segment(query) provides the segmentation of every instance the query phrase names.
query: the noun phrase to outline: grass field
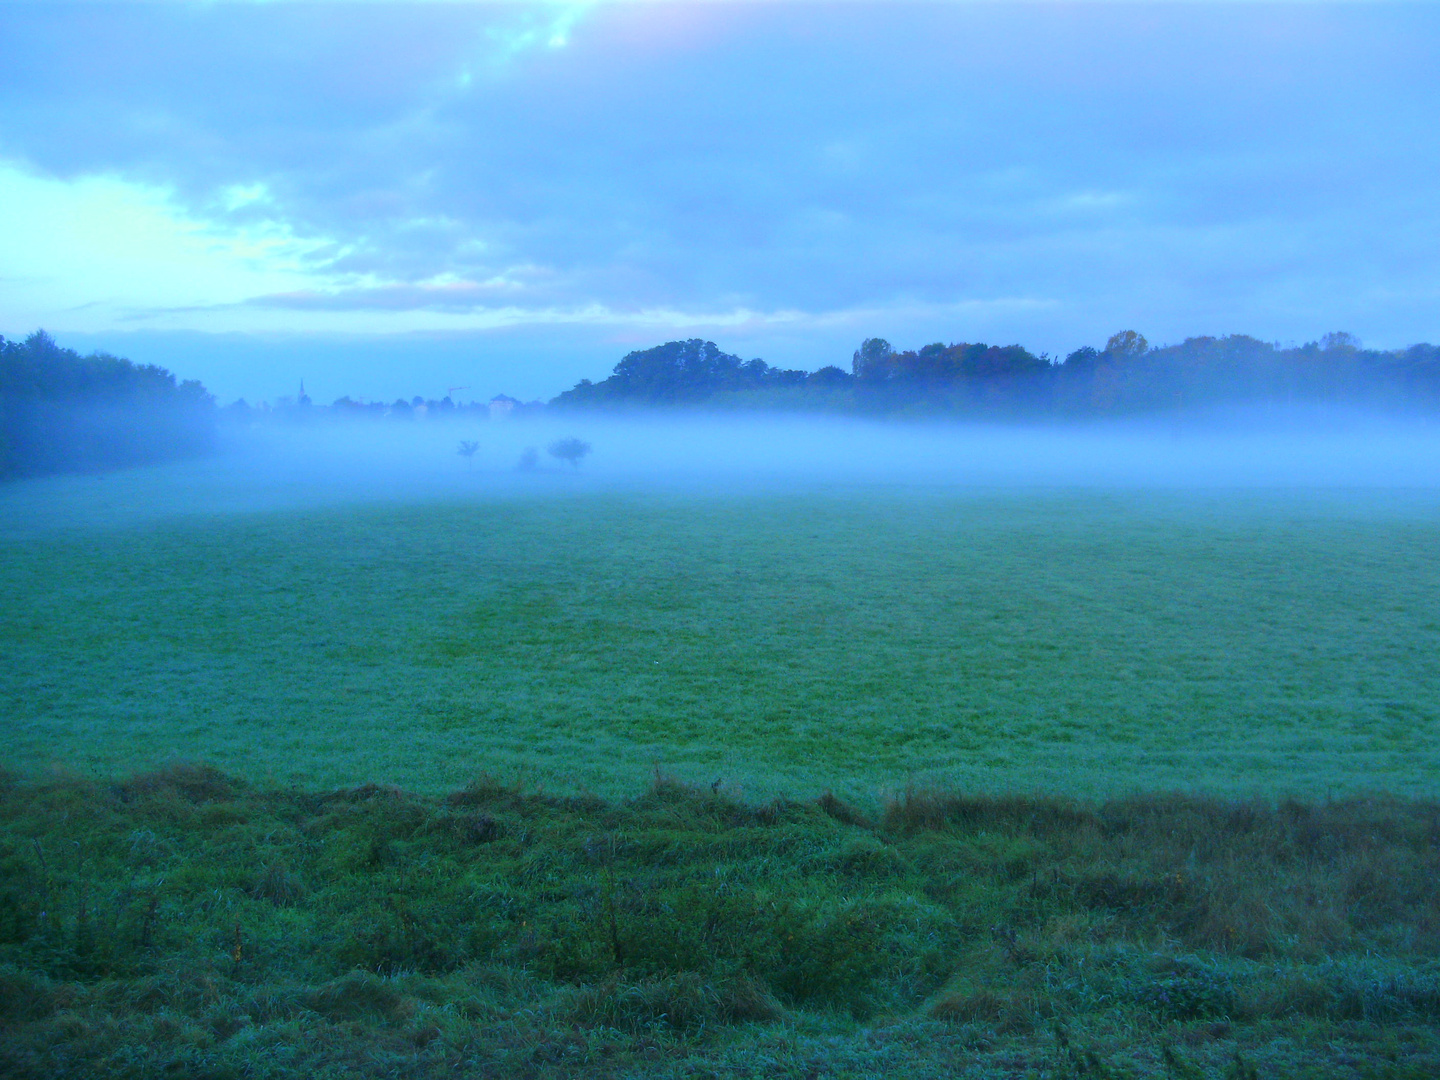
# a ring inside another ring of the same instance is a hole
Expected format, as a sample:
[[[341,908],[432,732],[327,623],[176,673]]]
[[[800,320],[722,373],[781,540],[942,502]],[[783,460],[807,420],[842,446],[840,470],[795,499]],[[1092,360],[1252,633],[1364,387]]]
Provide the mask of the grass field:
[[[608,489],[559,473],[477,490],[436,484],[411,501],[311,499],[305,486],[219,498],[183,469],[17,485],[0,497],[0,698],[7,771],[0,771],[0,1072],[19,1077],[707,1077],[1358,1078],[1418,1080],[1440,1071],[1440,607],[1440,506],[1431,491],[965,489],[927,485]]]
[[[659,765],[677,777],[754,798],[833,791],[868,804],[916,778],[977,790],[1109,795],[1144,789],[1321,796],[1366,790],[1433,795],[1440,786],[1440,508],[1429,494],[1282,495],[1251,491],[994,493],[857,489],[764,494],[570,493],[200,515],[13,534],[0,545],[0,697],[9,765],[34,776],[54,765],[96,775],[200,759],[252,780],[327,786],[377,782],[438,794],[483,771],[554,789],[628,795]]]

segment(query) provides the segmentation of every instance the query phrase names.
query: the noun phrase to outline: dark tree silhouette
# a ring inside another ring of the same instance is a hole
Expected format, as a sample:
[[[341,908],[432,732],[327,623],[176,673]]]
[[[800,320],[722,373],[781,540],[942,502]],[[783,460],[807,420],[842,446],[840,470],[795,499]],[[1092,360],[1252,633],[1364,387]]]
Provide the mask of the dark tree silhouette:
[[[553,441],[547,448],[548,453],[558,459],[569,462],[573,467],[578,468],[580,460],[589,454],[592,448],[589,443],[573,437]]]
[[[0,477],[122,467],[206,452],[213,444],[216,416],[213,398],[195,381],[178,382],[169,371],[100,353],[85,356],[59,346],[47,333],[38,330],[20,343],[0,338]]]
[[[867,338],[854,353],[850,374],[832,366],[810,373],[773,368],[760,360],[745,361],[701,340],[679,341],[628,354],[603,383],[582,382],[553,401],[554,406],[623,407],[709,404],[722,407],[778,407],[893,415],[1046,416],[1068,417],[1129,414],[1244,401],[1342,401],[1387,406],[1440,408],[1440,349],[1427,343],[1389,351],[1366,349],[1353,335],[1337,332],[1307,344],[1288,348],[1244,335],[1193,337],[1173,345],[1153,346],[1134,329],[1112,334],[1102,351],[1088,345],[1072,351],[1062,363],[1017,345],[936,342],[915,350],[897,351],[884,337]]]
[[[882,338],[868,338],[852,356],[852,373],[858,379],[873,381],[885,378],[893,364],[895,352],[889,341]]]
[[[809,376],[807,372],[776,369],[759,359],[746,361],[735,355],[723,353],[714,343],[691,338],[628,354],[616,365],[611,376],[598,384],[586,380],[557,396],[551,404],[562,406],[596,407],[646,405],[695,405],[724,392],[751,391],[803,384]]]

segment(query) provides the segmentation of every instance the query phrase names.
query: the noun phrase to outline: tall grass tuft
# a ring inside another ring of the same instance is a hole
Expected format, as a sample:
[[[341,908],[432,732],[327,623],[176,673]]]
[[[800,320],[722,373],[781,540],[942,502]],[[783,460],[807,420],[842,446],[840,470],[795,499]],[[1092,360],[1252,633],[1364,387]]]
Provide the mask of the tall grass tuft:
[[[65,778],[0,786],[0,1066],[5,1075],[336,1075],[355,1068],[428,1078],[481,1059],[508,1075],[627,1075],[737,1070],[802,1074],[820,1061],[836,1075],[1049,1070],[1055,1075],[1154,1075],[1164,1049],[1214,1076],[1260,1052],[1279,1069],[1333,1059],[1382,1069],[1398,1061],[1440,1066],[1440,807],[1431,801],[1375,797],[1312,803],[1155,794],[1101,802],[907,788],[871,817],[833,798],[752,804],[662,775],[631,800],[559,796],[482,778],[441,799],[376,785],[325,792],[253,788],[205,766],[177,766],[110,784]],[[1071,1040],[1046,1050],[1052,1028]]]

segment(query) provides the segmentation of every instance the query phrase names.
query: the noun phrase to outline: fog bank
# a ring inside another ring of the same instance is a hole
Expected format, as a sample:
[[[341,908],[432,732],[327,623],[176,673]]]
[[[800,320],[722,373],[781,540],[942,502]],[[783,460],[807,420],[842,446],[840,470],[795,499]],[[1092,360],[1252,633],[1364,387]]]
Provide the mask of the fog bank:
[[[297,509],[366,502],[569,496],[589,492],[652,491],[694,495],[877,489],[958,492],[1037,489],[1286,489],[1336,492],[1393,489],[1440,490],[1440,424],[1425,418],[1329,410],[1242,410],[1080,425],[994,425],[882,421],[806,416],[654,413],[623,416],[573,414],[497,421],[349,422],[250,425],[227,430],[218,453],[205,459],[109,473],[15,481],[0,488],[0,515],[6,535],[79,525],[123,524],[170,515]],[[592,450],[574,466],[546,453],[546,447],[565,436],[589,442]],[[462,440],[477,444],[469,459],[458,453]],[[529,451],[534,467],[519,468]]]

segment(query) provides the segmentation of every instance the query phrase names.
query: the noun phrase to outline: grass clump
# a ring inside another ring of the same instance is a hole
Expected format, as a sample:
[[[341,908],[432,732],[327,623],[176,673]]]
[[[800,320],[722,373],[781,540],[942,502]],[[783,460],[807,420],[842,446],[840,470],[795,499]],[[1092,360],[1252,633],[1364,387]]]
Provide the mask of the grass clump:
[[[647,978],[631,983],[613,977],[596,984],[580,987],[571,997],[563,1014],[577,1022],[635,1032],[656,1029],[690,1031],[721,1025],[757,1021],[777,1021],[785,1012],[768,987],[744,975],[710,981],[695,972],[681,972],[669,975]]]
[[[680,1075],[731,1070],[912,1075],[1179,1075],[1177,1061],[1215,1078],[1243,1059],[1266,1076],[1365,1076],[1440,1064],[1440,879],[1435,861],[1440,805],[1386,797],[1310,803],[1166,796],[1098,802],[905,790],[871,819],[827,799],[748,804],[661,776],[633,800],[557,797],[483,779],[441,799],[374,785],[326,793],[253,787],[206,767],[178,767],[115,783],[57,780],[0,786],[0,1070],[15,1076],[227,1075],[324,1076],[359,1071],[426,1077],[472,1068],[517,1076]]]

